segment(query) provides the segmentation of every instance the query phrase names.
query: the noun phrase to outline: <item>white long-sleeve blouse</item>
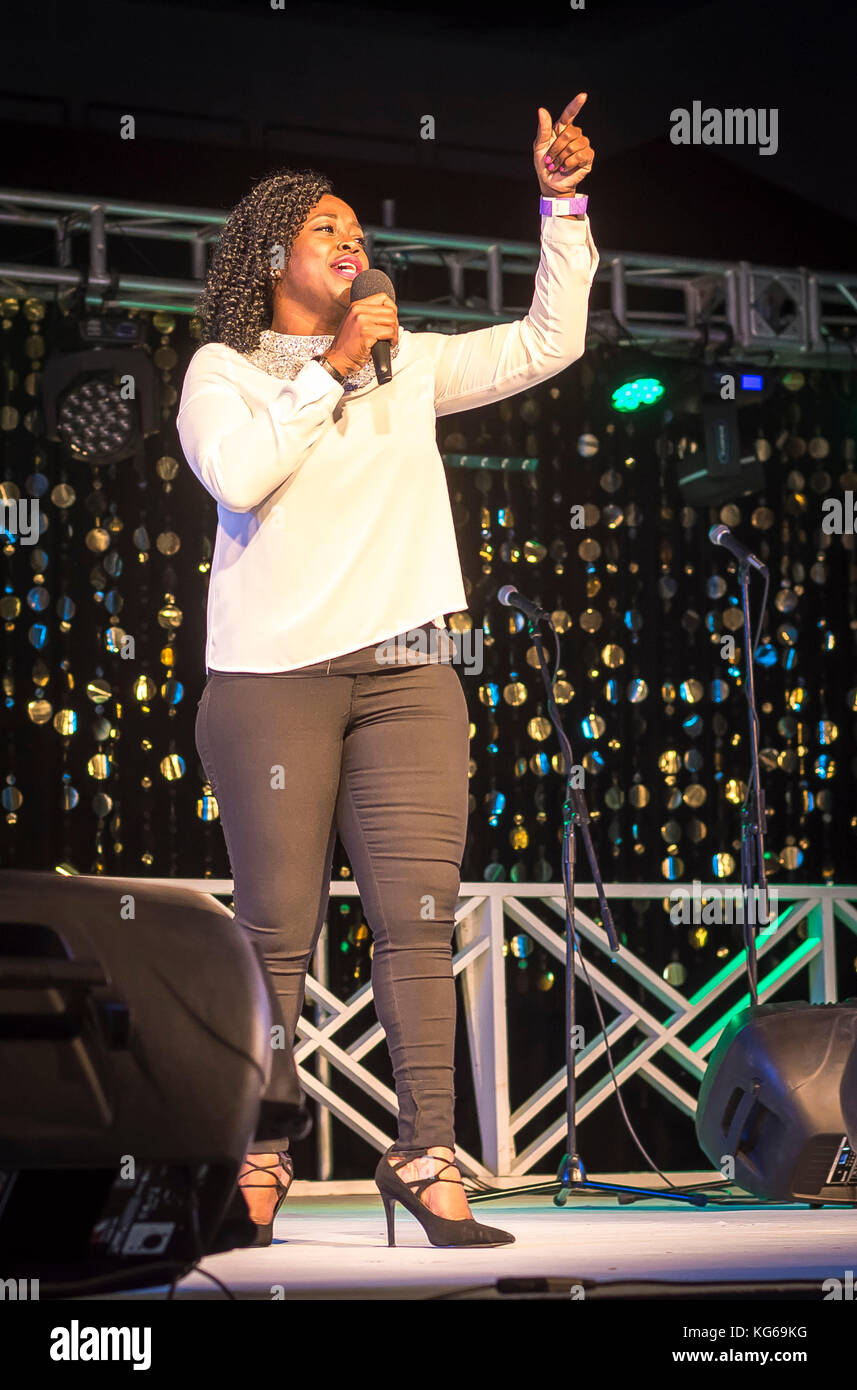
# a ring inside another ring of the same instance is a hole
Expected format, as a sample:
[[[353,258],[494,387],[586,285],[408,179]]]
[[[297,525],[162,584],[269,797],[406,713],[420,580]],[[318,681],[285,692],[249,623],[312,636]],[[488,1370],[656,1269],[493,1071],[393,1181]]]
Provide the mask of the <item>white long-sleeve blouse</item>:
[[[390,383],[346,391],[315,361],[306,362],[292,381],[274,377],[225,344],[209,343],[196,350],[185,376],[177,423],[182,447],[191,468],[218,504],[218,524],[209,586],[206,668],[225,672],[278,673],[318,662],[362,648],[467,607],[443,463],[436,442],[436,417],[493,403],[554,376],[583,354],[589,293],[599,259],[587,219],[542,216],[540,257],[531,309],[522,320],[453,335],[401,330]]]

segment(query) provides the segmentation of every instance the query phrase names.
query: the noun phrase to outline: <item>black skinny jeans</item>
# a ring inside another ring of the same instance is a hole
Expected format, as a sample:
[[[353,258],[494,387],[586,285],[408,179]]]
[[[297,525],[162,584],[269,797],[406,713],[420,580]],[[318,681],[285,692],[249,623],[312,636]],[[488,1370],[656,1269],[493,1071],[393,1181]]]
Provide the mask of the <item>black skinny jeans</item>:
[[[399,1107],[397,1152],[453,1145],[455,1003],[452,938],[468,812],[468,713],[460,679],[450,662],[451,640],[443,631],[435,660],[410,654],[397,665],[378,664],[376,645],[295,671],[269,675],[210,672],[197,712],[196,746],[217,799],[234,881],[235,918],[260,943],[292,1038],[303,1006],[306,975],[327,910],[333,852],[337,830],[348,856],[374,943],[372,981],[377,1015],[386,1035]],[[281,1147],[269,1140],[250,1149],[257,1153]]]

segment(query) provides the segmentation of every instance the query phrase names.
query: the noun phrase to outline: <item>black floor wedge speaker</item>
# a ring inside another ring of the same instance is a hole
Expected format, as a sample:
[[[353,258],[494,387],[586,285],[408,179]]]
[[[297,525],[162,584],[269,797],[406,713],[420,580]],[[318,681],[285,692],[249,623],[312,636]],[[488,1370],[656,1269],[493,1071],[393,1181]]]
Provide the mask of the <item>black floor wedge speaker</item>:
[[[725,1163],[731,1158],[734,1180],[752,1194],[772,1201],[857,1202],[857,1155],[855,1151],[854,1108],[848,1120],[843,1108],[843,1080],[857,1073],[857,999],[835,1004],[783,1003],[761,1005],[741,1012],[727,1025],[713,1052],[701,1085],[696,1116],[696,1135],[701,1148],[715,1167],[726,1172]]]
[[[227,911],[202,893],[130,880],[0,872],[0,1248],[5,1274],[39,1278],[50,1286],[132,1287],[189,1267],[200,1254],[251,1243],[255,1232],[235,1182],[247,1148],[268,1139],[304,1136],[311,1127],[292,1054],[275,992],[261,957]]]
[[[846,1131],[852,1148],[857,1152],[857,1048],[855,1048],[844,1070],[841,1088],[841,1102]]]

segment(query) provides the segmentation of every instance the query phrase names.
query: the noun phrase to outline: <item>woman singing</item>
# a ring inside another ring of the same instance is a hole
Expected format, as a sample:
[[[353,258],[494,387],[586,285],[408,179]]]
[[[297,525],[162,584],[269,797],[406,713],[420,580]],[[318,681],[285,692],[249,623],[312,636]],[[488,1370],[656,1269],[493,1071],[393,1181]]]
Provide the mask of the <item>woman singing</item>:
[[[541,108],[533,156],[541,194],[541,254],[531,309],[523,320],[455,335],[400,330],[395,302],[382,292],[351,304],[351,280],[369,265],[361,228],[353,210],[313,171],[275,173],[254,187],[230,214],[213,258],[199,312],[203,340],[186,373],[178,419],[181,444],[194,473],[218,504],[218,524],[209,594],[205,684],[196,724],[197,749],[219,804],[233,877],[236,920],[262,947],[291,1038],[301,1012],[308,966],[325,917],[336,833],[345,847],[374,943],[372,979],[376,1009],[389,1049],[398,1101],[398,1138],[375,1170],[393,1245],[395,1201],[414,1214],[435,1246],[505,1245],[514,1237],[474,1220],[455,1161],[453,1064],[455,1015],[452,939],[468,808],[468,712],[459,676],[447,658],[389,660],[390,640],[444,628],[446,615],[467,607],[444,471],[435,438],[435,417],[499,401],[558,374],[584,351],[588,296],[597,262],[584,202],[564,202],[593,165],[593,151],[574,120],[587,97],[580,93],[556,122]],[[294,1174],[289,1152],[266,1152],[271,1140],[248,1153],[239,1181],[261,1244],[270,1244],[276,1214]],[[391,342],[392,380],[379,386],[370,353],[379,339]]]

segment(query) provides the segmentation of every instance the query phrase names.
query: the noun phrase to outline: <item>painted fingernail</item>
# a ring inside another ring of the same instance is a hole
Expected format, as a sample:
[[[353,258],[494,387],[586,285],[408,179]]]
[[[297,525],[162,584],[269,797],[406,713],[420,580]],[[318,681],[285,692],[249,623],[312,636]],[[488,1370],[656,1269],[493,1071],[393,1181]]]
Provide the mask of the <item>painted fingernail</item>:
[[[555,167],[553,162],[550,158],[546,156],[545,158],[545,162],[548,168],[553,172]]]

